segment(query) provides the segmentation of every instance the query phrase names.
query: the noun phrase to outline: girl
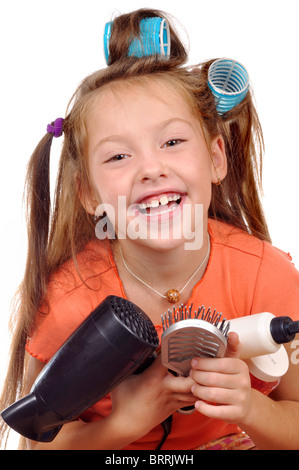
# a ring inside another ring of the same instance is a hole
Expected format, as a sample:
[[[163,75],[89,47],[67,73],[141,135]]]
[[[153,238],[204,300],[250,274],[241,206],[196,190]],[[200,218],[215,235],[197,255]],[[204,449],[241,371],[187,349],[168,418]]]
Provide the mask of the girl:
[[[186,66],[187,55],[175,31],[170,26],[171,48],[169,60],[156,56],[128,57],[128,48],[143,18],[166,16],[155,10],[140,10],[114,19],[109,46],[109,67],[86,78],[75,93],[74,101],[64,120],[55,120],[38,146],[29,163],[27,185],[29,216],[29,247],[26,273],[20,292],[20,305],[15,319],[14,340],[10,367],[1,402],[2,409],[23,394],[27,394],[38,374],[67,338],[106,296],[112,294],[128,298],[149,314],[160,336],[162,332],[160,316],[172,302],[213,306],[228,319],[266,311],[298,319],[299,277],[288,256],[272,247],[259,196],[259,166],[263,145],[261,128],[249,92],[241,103],[229,112],[219,115],[206,78],[211,61],[191,69]],[[299,449],[299,430],[298,375],[292,360],[288,371],[270,397],[251,387],[249,368],[239,357],[238,335],[230,334],[227,357],[220,359],[194,358],[189,377],[175,377],[166,370],[159,358],[145,371],[124,381],[113,392],[63,428],[51,443],[26,442],[31,449],[156,449],[163,438],[162,422],[172,415],[172,429],[162,449],[195,449],[211,447],[217,442],[218,448]],[[49,158],[52,139],[63,134],[64,140],[52,214],[49,193]],[[195,403],[196,411],[188,416],[178,412],[181,408]],[[186,233],[183,216],[189,206],[189,229]],[[196,241],[200,232],[200,241],[187,250],[186,241]],[[143,226],[143,235],[133,236],[139,226]],[[197,215],[200,207],[202,215],[199,221]]]

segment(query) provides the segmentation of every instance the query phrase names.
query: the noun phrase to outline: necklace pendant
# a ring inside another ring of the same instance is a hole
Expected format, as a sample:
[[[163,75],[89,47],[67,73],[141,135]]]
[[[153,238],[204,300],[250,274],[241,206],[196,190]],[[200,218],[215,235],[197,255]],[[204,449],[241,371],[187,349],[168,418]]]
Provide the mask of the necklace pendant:
[[[180,299],[180,293],[175,289],[170,289],[166,294],[166,296],[167,300],[171,303],[177,303]]]

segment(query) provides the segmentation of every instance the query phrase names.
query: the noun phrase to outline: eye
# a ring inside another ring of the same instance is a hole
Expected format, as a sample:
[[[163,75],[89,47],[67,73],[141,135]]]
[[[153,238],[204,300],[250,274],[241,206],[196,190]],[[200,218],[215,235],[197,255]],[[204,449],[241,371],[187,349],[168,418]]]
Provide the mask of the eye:
[[[183,140],[181,139],[172,139],[168,141],[164,144],[163,148],[166,148],[175,146],[183,142]]]
[[[108,160],[106,161],[108,162],[121,161],[127,158],[129,158],[129,156],[125,154],[118,154],[112,157]]]

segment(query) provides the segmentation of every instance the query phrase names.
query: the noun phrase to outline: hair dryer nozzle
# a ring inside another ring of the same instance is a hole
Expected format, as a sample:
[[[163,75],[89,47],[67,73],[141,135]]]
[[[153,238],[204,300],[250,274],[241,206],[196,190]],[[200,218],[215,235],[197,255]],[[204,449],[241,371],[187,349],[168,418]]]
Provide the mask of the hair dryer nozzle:
[[[53,440],[61,428],[60,422],[63,421],[55,412],[51,411],[41,399],[35,393],[30,393],[30,394],[16,402],[2,412],[1,415],[4,421],[13,429],[20,434],[29,439],[37,441],[49,442]],[[57,426],[55,426],[55,422],[57,422]]]

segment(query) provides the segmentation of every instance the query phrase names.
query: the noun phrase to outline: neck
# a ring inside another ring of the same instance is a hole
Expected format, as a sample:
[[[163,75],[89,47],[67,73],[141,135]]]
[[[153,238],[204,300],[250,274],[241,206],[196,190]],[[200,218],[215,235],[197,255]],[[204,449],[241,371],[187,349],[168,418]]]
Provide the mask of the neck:
[[[125,282],[129,275],[132,281],[133,274],[162,294],[164,294],[170,289],[176,289],[180,291],[199,266],[200,268],[191,281],[188,287],[192,286],[203,276],[210,256],[206,256],[208,251],[209,245],[208,233],[206,231],[203,241],[202,247],[197,250],[185,250],[183,245],[174,249],[165,251],[155,249],[127,240],[121,241],[121,249],[125,263],[123,263],[119,246],[116,247],[114,255],[122,278]],[[135,282],[141,284],[135,277]],[[204,261],[203,265],[199,265]],[[128,267],[131,272],[128,272]]]

